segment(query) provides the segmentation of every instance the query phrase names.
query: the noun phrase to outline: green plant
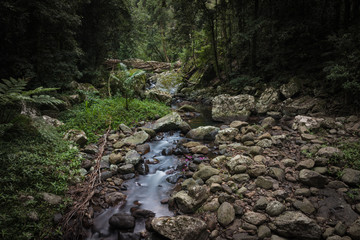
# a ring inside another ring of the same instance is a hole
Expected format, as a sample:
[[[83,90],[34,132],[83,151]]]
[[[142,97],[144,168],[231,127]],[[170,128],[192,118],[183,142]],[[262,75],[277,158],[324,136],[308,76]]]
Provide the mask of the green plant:
[[[140,76],[145,74],[145,71],[141,70],[137,70],[129,71],[125,65],[121,63],[119,65],[120,71],[114,72],[111,73],[111,78],[115,80],[120,90],[126,101],[126,110],[129,110],[129,100],[133,97],[136,85],[137,85],[136,78]]]
[[[340,165],[360,170],[360,141],[356,141],[354,142],[343,142],[338,145],[338,147],[341,151],[343,153],[338,154],[331,159],[331,161],[336,162]]]

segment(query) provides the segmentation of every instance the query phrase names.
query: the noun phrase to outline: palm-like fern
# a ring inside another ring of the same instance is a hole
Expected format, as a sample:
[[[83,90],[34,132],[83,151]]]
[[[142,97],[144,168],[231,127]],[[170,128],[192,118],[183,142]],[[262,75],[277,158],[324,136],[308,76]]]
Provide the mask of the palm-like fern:
[[[3,83],[0,83],[0,106],[18,105],[24,103],[28,103],[43,104],[55,106],[64,102],[48,95],[42,95],[41,93],[57,90],[56,88],[46,88],[40,87],[33,90],[25,91],[25,88],[27,84],[27,81],[23,79],[18,79],[10,78],[9,80],[5,79],[2,79]]]

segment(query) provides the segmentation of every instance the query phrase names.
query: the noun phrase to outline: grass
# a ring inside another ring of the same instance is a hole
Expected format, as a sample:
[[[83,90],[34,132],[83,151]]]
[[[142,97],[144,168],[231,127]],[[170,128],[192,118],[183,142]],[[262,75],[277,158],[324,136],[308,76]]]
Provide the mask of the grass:
[[[353,168],[357,170],[360,170],[360,141],[356,141],[352,142],[341,142],[337,147],[342,151],[343,155],[341,156],[336,156],[333,160],[337,162],[340,165],[344,165],[342,166]]]
[[[69,180],[75,176],[80,165],[80,160],[78,157],[78,149],[70,147],[70,144],[62,139],[62,135],[54,128],[39,122],[34,123],[22,115],[14,120],[14,124],[0,139],[0,162],[1,166],[0,171],[0,239],[50,239],[54,238],[60,234],[60,230],[53,225],[52,221],[54,214],[60,212],[64,209],[67,202],[65,198],[63,204],[55,206],[50,205],[42,199],[39,193],[46,192],[63,196],[68,187]],[[37,212],[38,216],[38,221],[31,220],[28,216],[33,211]]]
[[[133,99],[129,104],[129,110],[125,110],[125,99],[115,95],[115,97],[102,99],[96,97],[92,98],[77,106],[73,109],[66,112],[60,117],[66,124],[60,128],[64,131],[71,129],[79,129],[84,131],[91,142],[96,142],[98,139],[98,135],[103,133],[107,128],[111,122],[112,129],[116,129],[122,122],[130,127],[135,126],[138,122],[143,121],[152,120],[170,113],[169,107],[164,104],[150,100],[143,100]]]

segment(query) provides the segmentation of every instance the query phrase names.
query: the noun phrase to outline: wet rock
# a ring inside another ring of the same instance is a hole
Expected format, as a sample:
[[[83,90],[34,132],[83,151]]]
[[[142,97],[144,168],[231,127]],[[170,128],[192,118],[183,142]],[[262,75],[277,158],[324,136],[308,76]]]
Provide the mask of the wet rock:
[[[225,143],[230,142],[232,142],[239,133],[239,130],[236,128],[225,128],[227,129],[220,130],[217,134],[215,138],[215,144]]]
[[[220,95],[215,97],[212,102],[212,118],[216,121],[230,122],[236,120],[246,121],[255,107],[255,99],[253,96],[244,94],[245,95],[231,96],[227,94],[223,94],[225,95]]]
[[[67,131],[64,137],[65,140],[73,141],[74,142],[81,147],[84,147],[86,144],[88,140],[88,139],[84,131],[80,130],[72,129],[68,131]]]
[[[310,214],[314,213],[316,209],[315,208],[309,200],[305,198],[304,200],[303,198],[303,201],[296,200],[293,204],[295,208],[306,214]]]
[[[136,151],[142,155],[146,154],[146,153],[150,152],[150,145],[148,144],[143,144],[139,145],[136,147]]]
[[[186,122],[182,120],[181,116],[177,113],[175,112],[173,112],[159,119],[154,123],[153,128],[156,132],[163,132],[175,130],[180,130],[184,133],[186,133],[191,130],[191,127]]]
[[[107,193],[105,196],[105,202],[111,206],[114,206],[119,204],[120,203],[125,201],[127,196],[124,194],[120,192],[110,192],[112,193]]]
[[[359,219],[356,221],[348,228],[347,233],[352,239],[360,239],[360,219]]]
[[[132,216],[128,214],[120,213],[116,214],[115,214],[109,219],[109,223],[112,228],[117,229],[130,229],[135,227],[135,218]]]
[[[112,177],[113,173],[110,171],[103,171],[105,172],[101,172],[101,180],[103,180],[103,181],[107,179]]]
[[[118,154],[113,153],[111,154],[110,154],[109,158],[109,162],[112,164],[118,164],[122,162],[123,160],[123,158],[121,154],[120,153]]]
[[[261,225],[267,221],[267,219],[266,215],[259,213],[249,211],[244,214],[243,219],[244,220],[247,222],[257,226],[260,225]]]
[[[140,162],[141,158],[140,154],[136,151],[135,150],[131,150],[126,154],[125,159],[126,164],[130,164],[135,165]]]
[[[193,217],[182,215],[183,216],[169,217],[163,217],[155,218],[151,221],[151,225],[154,230],[163,236],[171,240],[206,240],[209,234],[206,230],[207,226],[205,222],[199,219]]]
[[[118,172],[121,174],[123,174],[134,173],[135,169],[133,164],[126,164],[118,168]]]
[[[226,202],[223,202],[217,211],[217,218],[219,223],[224,227],[228,225],[235,220],[235,211],[233,207],[230,203]]]
[[[210,141],[215,140],[215,136],[216,136],[220,129],[220,128],[212,126],[203,126],[190,130],[185,137],[197,140],[208,140]]]
[[[155,217],[155,213],[149,210],[143,209],[137,209],[135,210],[130,214],[137,219],[138,218],[146,218]]]
[[[193,177],[195,180],[199,178],[203,180],[204,181],[208,180],[211,176],[218,175],[220,171],[217,169],[213,168],[209,166],[204,166],[206,167],[203,167],[197,172],[193,175]]]
[[[341,178],[343,182],[345,182],[347,184],[352,185],[354,186],[359,184],[360,182],[360,171],[349,168],[347,168],[343,170],[343,173]]]
[[[276,218],[273,223],[274,223],[276,227],[275,231],[282,236],[295,239],[320,239],[322,232],[320,226],[316,224],[316,222],[305,215],[303,213],[299,212],[288,211]]]
[[[139,233],[125,233],[119,232],[118,235],[118,240],[141,240],[141,234]]]
[[[266,208],[266,212],[269,216],[274,217],[279,215],[284,212],[286,208],[284,204],[283,204],[278,201],[273,201],[269,203]]]
[[[280,89],[281,94],[286,98],[290,98],[292,97],[300,91],[299,83],[298,85],[295,80],[296,79],[291,79],[288,83],[281,86]]]
[[[57,205],[61,203],[62,202],[62,198],[60,196],[50,193],[42,192],[44,193],[40,193],[41,196],[43,200],[52,205]]]
[[[271,237],[271,232],[270,228],[265,225],[261,225],[258,229],[258,233],[257,234],[259,239],[262,239]]]
[[[319,149],[317,153],[318,156],[323,157],[330,158],[336,156],[342,156],[343,154],[341,150],[337,148],[333,147],[324,147],[320,149]]]
[[[273,188],[273,182],[274,182],[272,178],[270,177],[259,176],[255,181],[256,186],[262,188],[266,189],[268,190]]]
[[[265,113],[268,111],[272,110],[273,106],[273,104],[277,103],[279,100],[279,94],[277,90],[273,88],[267,88],[261,95],[257,103],[256,104],[256,111],[259,113]]]
[[[322,188],[323,187],[327,184],[328,180],[326,177],[314,171],[308,170],[309,169],[304,169],[300,171],[299,176],[300,181],[307,185],[314,187]]]
[[[167,181],[172,184],[176,184],[180,178],[183,178],[183,174],[181,173],[176,173],[172,175],[171,175],[166,178],[166,182]]]

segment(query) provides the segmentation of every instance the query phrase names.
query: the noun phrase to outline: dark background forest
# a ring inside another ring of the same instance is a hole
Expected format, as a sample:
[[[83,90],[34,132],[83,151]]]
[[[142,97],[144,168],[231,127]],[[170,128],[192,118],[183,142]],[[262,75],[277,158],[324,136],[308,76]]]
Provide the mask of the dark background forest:
[[[360,91],[360,3],[356,0],[316,0],[312,1],[296,0],[156,0],[76,0],[51,0],[17,1],[3,0],[0,4],[0,78],[24,78],[30,80],[30,86],[65,87],[73,80],[97,84],[106,78],[106,69],[103,64],[107,58],[140,58],[144,60],[152,60],[174,62],[180,60],[198,68],[208,67],[211,73],[206,81],[216,78],[218,84],[226,83],[236,86],[252,85],[258,83],[273,83],[287,81],[290,77],[297,76],[310,82],[318,89],[325,89],[330,94],[342,92],[351,100],[356,100]]]

